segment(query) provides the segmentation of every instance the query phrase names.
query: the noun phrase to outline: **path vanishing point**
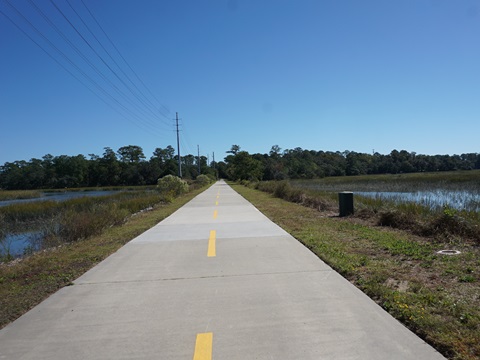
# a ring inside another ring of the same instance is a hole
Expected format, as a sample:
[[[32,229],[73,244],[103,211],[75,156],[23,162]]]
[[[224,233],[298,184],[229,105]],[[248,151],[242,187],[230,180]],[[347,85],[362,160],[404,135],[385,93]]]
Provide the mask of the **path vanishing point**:
[[[136,238],[75,281],[73,285],[62,289],[0,331],[0,359],[80,359],[192,359],[196,360],[305,359],[390,359],[444,359],[440,354],[401,324],[287,233],[268,219],[224,182],[219,181],[165,220]]]

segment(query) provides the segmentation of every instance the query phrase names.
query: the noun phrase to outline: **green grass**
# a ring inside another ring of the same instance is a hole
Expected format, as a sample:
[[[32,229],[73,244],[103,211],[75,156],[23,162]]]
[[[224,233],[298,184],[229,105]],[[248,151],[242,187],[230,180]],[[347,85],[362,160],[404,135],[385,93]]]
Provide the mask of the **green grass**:
[[[300,241],[323,260],[358,287],[390,313],[447,357],[451,359],[471,360],[480,358],[480,298],[479,294],[480,248],[468,241],[463,241],[459,238],[455,244],[455,249],[460,250],[462,255],[454,256],[444,256],[435,254],[438,250],[450,248],[453,244],[445,239],[432,239],[393,229],[375,226],[369,222],[355,217],[339,218],[329,210],[308,207],[285,201],[270,194],[234,184],[234,188],[261,211]]]
[[[100,233],[82,240],[69,243],[64,243],[58,246],[9,263],[0,264],[0,327],[3,327],[20,316],[31,308],[62,287],[70,285],[72,281],[104,259],[132,239],[161,221],[205,189],[201,188],[192,191],[175,199],[170,203],[157,205],[153,210],[137,214],[118,226],[109,227]]]

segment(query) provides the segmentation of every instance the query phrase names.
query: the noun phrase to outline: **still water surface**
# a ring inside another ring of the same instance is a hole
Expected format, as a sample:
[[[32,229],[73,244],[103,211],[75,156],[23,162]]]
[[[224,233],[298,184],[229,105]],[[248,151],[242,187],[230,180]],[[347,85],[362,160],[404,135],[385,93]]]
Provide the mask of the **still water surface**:
[[[23,255],[27,252],[31,253],[32,252],[37,251],[41,249],[41,245],[42,235],[40,232],[28,232],[24,233],[16,234],[11,234],[7,235],[4,239],[0,241],[0,255],[4,255],[9,254],[14,257],[18,257]]]
[[[25,203],[40,201],[64,201],[84,197],[90,197],[105,196],[117,193],[120,191],[110,190],[111,191],[103,190],[98,191],[87,191],[53,192],[45,192],[42,197],[27,199],[21,199],[0,201],[0,206],[8,206],[6,205]]]
[[[8,253],[14,257],[22,256],[27,251],[35,251],[40,249],[41,243],[41,232],[24,232],[26,233],[14,234],[8,234],[2,239],[0,239],[0,255],[5,255]],[[100,191],[88,191],[54,192],[45,192],[43,197],[28,199],[21,199],[4,201],[0,201],[0,206],[3,206],[40,201],[55,201],[59,202],[84,197],[94,197],[111,195],[120,192],[115,190],[109,191]]]
[[[433,190],[433,191],[401,192],[355,192],[355,194],[371,198],[383,200],[391,200],[398,203],[407,202],[414,202],[428,207],[432,209],[447,206],[459,210],[476,211],[480,211],[480,194],[476,192],[464,191]]]

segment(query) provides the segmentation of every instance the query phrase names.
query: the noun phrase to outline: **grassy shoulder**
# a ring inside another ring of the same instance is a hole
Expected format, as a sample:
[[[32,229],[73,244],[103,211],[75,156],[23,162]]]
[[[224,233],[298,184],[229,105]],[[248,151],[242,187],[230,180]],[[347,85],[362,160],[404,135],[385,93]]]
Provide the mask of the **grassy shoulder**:
[[[0,264],[0,328],[13,321],[53,293],[63,287],[71,284],[74,280],[124,245],[129,241],[150,228],[171,214],[204,190],[204,188],[193,190],[175,199],[170,203],[156,206],[153,210],[140,213],[131,217],[122,225],[109,228],[98,235],[80,241],[64,244],[55,248],[36,253],[25,258],[8,263]]]
[[[402,231],[371,225],[357,218],[338,218],[324,212],[280,199],[266,193],[239,185],[232,185],[234,189],[252,203],[269,218],[291,234],[333,268],[358,287],[390,313],[447,357],[451,359],[471,360],[480,358],[480,293],[479,289],[480,249],[470,243],[456,244],[455,248],[463,253],[456,256],[437,255],[435,251],[444,249],[446,245]]]

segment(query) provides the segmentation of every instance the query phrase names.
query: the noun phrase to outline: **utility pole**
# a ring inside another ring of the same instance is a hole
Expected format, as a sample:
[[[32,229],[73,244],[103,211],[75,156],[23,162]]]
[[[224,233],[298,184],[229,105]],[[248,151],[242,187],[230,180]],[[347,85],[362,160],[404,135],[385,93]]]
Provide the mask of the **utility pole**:
[[[180,150],[179,131],[178,116],[178,112],[176,112],[176,124],[177,140],[178,158],[178,175],[181,179],[182,178],[181,159]]]
[[[197,145],[198,159],[198,174],[201,174],[201,169],[200,160],[200,156],[199,145]]]
[[[218,174],[216,168],[215,159],[215,155],[213,151],[213,167],[215,176],[218,181]]]

